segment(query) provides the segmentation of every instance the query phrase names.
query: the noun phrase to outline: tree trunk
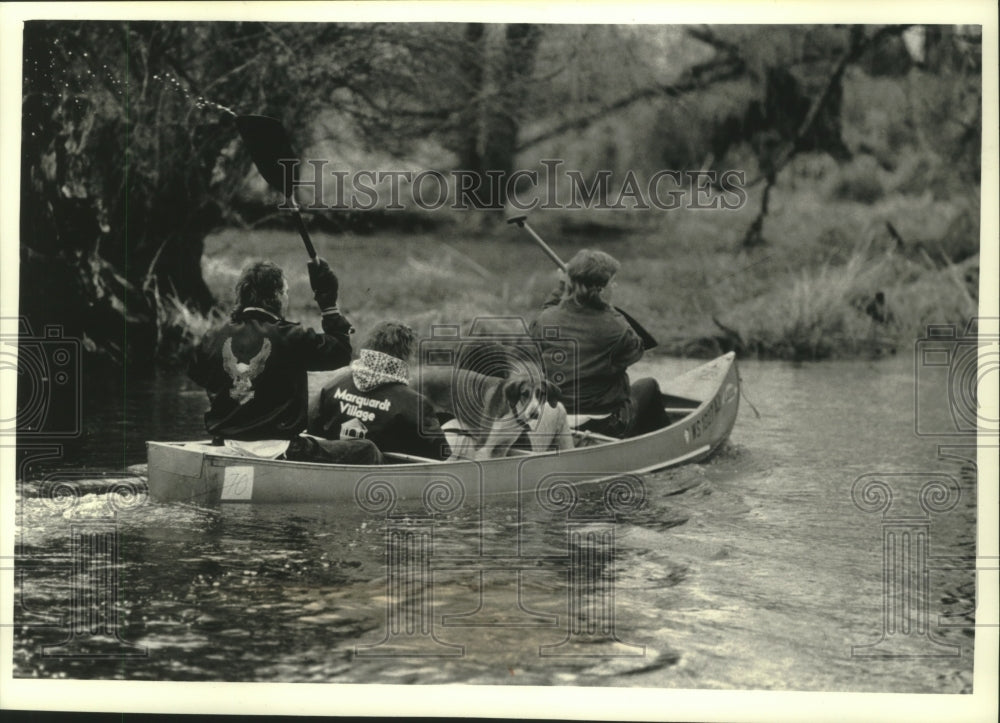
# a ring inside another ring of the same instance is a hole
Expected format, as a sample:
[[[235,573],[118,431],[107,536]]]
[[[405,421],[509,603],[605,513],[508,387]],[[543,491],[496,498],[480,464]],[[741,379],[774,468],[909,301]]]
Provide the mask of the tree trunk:
[[[466,50],[459,60],[466,98],[459,120],[459,137],[457,150],[459,161],[459,168],[465,170],[481,170],[480,137],[481,95],[483,88],[483,64],[485,57],[483,46],[485,25],[478,23],[468,23],[465,29]]]
[[[497,69],[496,108],[487,119],[487,129],[483,160],[484,169],[499,171],[497,201],[501,210],[507,202],[506,187],[507,178],[515,169],[516,154],[522,112],[521,102],[534,71],[535,59],[541,37],[541,31],[538,26],[530,24],[510,24],[506,28],[502,55]]]
[[[465,38],[468,44],[468,57],[463,60],[463,75],[468,99],[459,130],[458,151],[461,170],[470,172],[478,182],[477,190],[467,196],[477,210],[502,210],[507,202],[506,181],[515,166],[523,98],[534,69],[534,63],[541,37],[540,27],[529,24],[512,24],[505,27],[500,38],[488,30],[495,30],[479,24],[471,24],[466,27]],[[500,220],[498,214],[487,214],[482,217],[488,221]]]
[[[157,313],[152,285],[162,294],[172,293],[182,302],[206,312],[215,302],[202,277],[200,263],[204,238],[218,223],[221,215],[210,191],[213,171],[223,146],[235,135],[234,127],[214,120],[187,125],[168,119],[167,109],[187,101],[169,94],[146,100],[149,68],[157,62],[154,27],[120,27],[33,23],[26,26],[24,98],[22,109],[22,148],[20,313],[34,329],[60,324],[64,333],[81,339],[87,350],[103,353],[117,363],[148,361],[156,351]],[[97,50],[109,55],[130,48],[129,64],[102,86],[98,74],[81,72],[81,58],[89,57],[98,68]]]

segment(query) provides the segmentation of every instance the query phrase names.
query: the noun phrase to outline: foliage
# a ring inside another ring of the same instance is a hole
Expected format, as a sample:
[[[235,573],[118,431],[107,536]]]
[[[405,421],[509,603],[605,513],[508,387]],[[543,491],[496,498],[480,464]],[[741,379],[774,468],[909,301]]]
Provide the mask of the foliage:
[[[654,288],[625,299],[659,319],[661,335],[715,317],[764,353],[817,356],[829,353],[823,338],[856,332],[857,310],[849,299],[869,272],[855,260],[856,241],[890,229],[900,257],[927,268],[972,257],[977,249],[981,100],[980,38],[975,27],[495,25],[447,23],[212,23],[44,21],[26,25],[22,145],[22,306],[38,322],[70,320],[102,349],[142,343],[149,353],[190,342],[186,337],[165,339],[163,330],[188,323],[197,337],[200,313],[210,327],[214,303],[226,301],[235,259],[274,254],[279,243],[272,234],[232,233],[224,261],[203,254],[205,238],[225,227],[281,216],[273,212],[273,196],[262,196],[232,122],[233,113],[261,113],[279,118],[300,149],[319,149],[360,166],[512,171],[554,157],[587,174],[606,169],[645,177],[662,169],[737,168],[764,182],[751,187],[749,207],[730,213],[653,213],[553,212],[538,220],[544,235],[565,237],[564,256],[583,243],[617,243],[643,261],[622,272]],[[414,234],[385,231],[373,241],[383,258],[357,257],[378,267],[364,298],[347,299],[364,320],[399,309],[424,322],[496,308],[530,309],[550,279],[535,263],[519,278],[496,272],[511,263],[506,240],[485,251],[478,220],[496,215],[468,212],[459,223],[439,226],[459,252],[410,253]],[[739,247],[748,227],[775,252],[760,272],[747,274],[736,287],[707,286],[739,265],[758,263],[756,249]],[[782,284],[767,301],[785,312],[758,329],[738,315]],[[665,278],[683,293],[676,299],[656,291]],[[282,241],[279,254],[300,253],[295,241]],[[963,305],[942,298],[948,313],[964,313]],[[389,237],[402,248],[388,253],[379,243]],[[373,222],[362,213],[343,224]],[[769,215],[752,215],[769,198]]]
[[[162,364],[184,366],[190,361],[189,352],[195,348],[207,334],[223,325],[227,318],[217,307],[203,312],[182,301],[174,295],[161,296],[156,292],[156,350],[157,358]]]
[[[660,353],[705,356],[736,348],[743,357],[814,359],[907,349],[930,323],[963,325],[974,313],[978,257],[970,257],[960,268],[913,247],[898,248],[883,226],[889,217],[913,240],[916,226],[925,225],[931,235],[945,232],[950,217],[960,218],[964,210],[956,204],[904,202],[892,197],[874,206],[855,201],[829,201],[808,187],[792,192],[789,204],[775,211],[776,240],[772,249],[733,257],[733,220],[720,214],[671,216],[670,232],[636,229],[614,244],[601,244],[623,263],[613,301],[636,317],[660,339]],[[317,246],[331,258],[341,279],[341,306],[363,338],[367,329],[385,318],[398,318],[410,324],[420,336],[430,336],[434,324],[457,324],[467,330],[475,318],[485,315],[522,315],[529,320],[555,285],[556,273],[530,242],[515,234],[500,235],[487,245],[457,228],[430,234],[316,235]],[[209,237],[204,276],[219,297],[225,299],[247,255],[270,257],[290,273],[291,318],[316,328],[320,323],[294,237],[267,232],[239,233],[230,230]],[[584,241],[551,227],[539,231],[560,255],[567,258]],[[877,323],[864,311],[879,290],[886,297],[891,320]],[[714,319],[731,332],[722,334]],[[898,219],[913,216],[911,226]]]
[[[34,21],[26,25],[24,50],[21,244],[30,252],[22,269],[22,312],[43,321],[78,321],[70,333],[90,332],[100,346],[122,346],[129,335],[136,358],[156,351],[153,344],[135,345],[156,322],[154,286],[205,312],[214,301],[199,272],[204,236],[223,222],[251,166],[236,137],[234,112],[276,115],[296,138],[306,137],[318,112],[343,90],[350,94],[357,117],[369,106],[363,89],[372,83],[391,96],[396,60],[388,49],[378,53],[390,26],[314,25],[275,25],[251,23],[88,22]],[[53,295],[45,281],[58,268],[70,276],[93,264],[106,264],[146,295],[129,299],[132,312],[119,319],[76,314],[76,309],[117,293],[96,277],[84,278],[81,286]]]

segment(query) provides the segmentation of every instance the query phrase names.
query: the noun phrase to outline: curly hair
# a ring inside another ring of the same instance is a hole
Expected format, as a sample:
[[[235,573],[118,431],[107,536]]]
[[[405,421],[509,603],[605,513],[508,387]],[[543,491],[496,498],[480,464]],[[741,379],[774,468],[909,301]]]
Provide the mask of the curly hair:
[[[236,303],[232,313],[235,314],[247,307],[257,307],[265,309],[277,315],[281,314],[281,299],[285,286],[285,279],[282,269],[270,261],[254,261],[245,266],[235,286]]]
[[[407,362],[413,353],[416,338],[412,329],[407,325],[397,321],[383,321],[375,326],[362,346],[362,348],[387,354]]]
[[[604,302],[600,298],[600,293],[620,269],[620,263],[610,255],[602,251],[591,249],[582,249],[571,258],[567,265],[566,271],[569,282],[565,291],[565,297],[574,299],[581,304],[587,306],[602,306]]]

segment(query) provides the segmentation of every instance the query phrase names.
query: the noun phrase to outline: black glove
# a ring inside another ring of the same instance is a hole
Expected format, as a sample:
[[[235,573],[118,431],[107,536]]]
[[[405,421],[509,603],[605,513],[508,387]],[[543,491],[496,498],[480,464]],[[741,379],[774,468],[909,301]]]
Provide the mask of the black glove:
[[[314,297],[323,312],[336,309],[339,289],[339,281],[326,260],[318,257],[309,261],[307,265],[311,286],[314,292]]]

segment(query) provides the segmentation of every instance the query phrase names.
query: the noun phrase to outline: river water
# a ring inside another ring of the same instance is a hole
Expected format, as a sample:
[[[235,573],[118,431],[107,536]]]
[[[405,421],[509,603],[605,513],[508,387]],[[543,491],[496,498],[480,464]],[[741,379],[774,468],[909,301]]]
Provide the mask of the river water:
[[[433,554],[474,555],[482,549],[533,556],[537,563],[518,572],[439,565],[420,589],[387,588],[386,519],[353,507],[227,504],[215,509],[150,501],[141,496],[141,468],[144,440],[200,438],[203,393],[177,374],[88,382],[82,439],[56,450],[25,450],[18,496],[13,664],[15,677],[140,680],[519,684],[824,691],[972,692],[975,601],[976,474],[970,438],[916,436],[914,414],[933,433],[955,429],[945,403],[933,404],[933,385],[916,405],[913,359],[812,363],[745,362],[740,365],[745,395],[731,440],[712,460],[645,477],[645,503],[613,518],[594,513],[568,536],[569,519],[526,508],[511,496],[489,500],[484,511],[464,507],[432,524]],[[99,491],[67,496],[59,480],[108,480],[108,474],[132,485],[137,497]],[[693,367],[690,361],[658,360],[636,367],[637,374],[669,375]],[[414,617],[390,618],[405,598]],[[891,492],[892,506],[881,510],[879,490]],[[97,568],[106,577],[92,585]]]

